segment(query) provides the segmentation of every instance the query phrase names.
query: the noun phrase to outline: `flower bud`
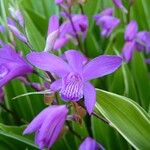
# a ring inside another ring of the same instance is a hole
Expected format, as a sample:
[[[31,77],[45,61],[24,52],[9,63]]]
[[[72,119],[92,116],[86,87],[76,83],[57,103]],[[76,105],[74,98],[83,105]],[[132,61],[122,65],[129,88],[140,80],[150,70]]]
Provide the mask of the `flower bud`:
[[[18,28],[12,25],[7,24],[9,25],[8,26],[12,33],[20,40],[25,43],[27,43],[27,38],[23,35],[25,34],[23,34],[17,29]]]
[[[125,30],[125,36],[124,37],[126,41],[129,41],[134,40],[135,36],[136,37],[138,30],[138,26],[136,21],[133,20],[131,21],[130,22],[127,26]]]

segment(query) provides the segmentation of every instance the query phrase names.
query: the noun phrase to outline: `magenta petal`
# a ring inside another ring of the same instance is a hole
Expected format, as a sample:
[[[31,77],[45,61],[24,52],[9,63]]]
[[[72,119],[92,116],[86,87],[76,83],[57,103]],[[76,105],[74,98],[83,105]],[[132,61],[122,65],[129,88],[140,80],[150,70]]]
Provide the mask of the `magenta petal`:
[[[122,58],[118,56],[114,56],[105,55],[97,57],[91,61],[86,65],[85,66],[83,70],[83,77],[85,81],[100,77],[104,76],[111,73],[115,71],[119,68],[122,63]]]
[[[95,88],[91,83],[87,82],[86,82],[84,86],[84,91],[83,89],[84,95],[84,100],[85,106],[89,114],[91,115],[92,111],[93,112],[96,101],[96,93]]]
[[[70,72],[70,68],[68,64],[60,58],[59,57],[54,55],[47,52],[33,52],[27,55],[27,57],[28,61],[35,66],[43,70],[44,70],[55,73],[57,75],[60,77],[62,77],[69,73]]]
[[[51,16],[49,20],[48,31],[48,35],[53,32],[59,28],[59,20],[57,16],[56,15],[52,15],[54,16]]]
[[[59,79],[55,81],[51,84],[50,89],[54,91],[57,91],[61,89],[62,84],[62,80],[60,79]]]
[[[67,60],[72,69],[76,72],[81,72],[82,70],[83,65],[87,62],[87,58],[80,52],[75,50],[68,50],[70,51],[66,51],[65,54]]]

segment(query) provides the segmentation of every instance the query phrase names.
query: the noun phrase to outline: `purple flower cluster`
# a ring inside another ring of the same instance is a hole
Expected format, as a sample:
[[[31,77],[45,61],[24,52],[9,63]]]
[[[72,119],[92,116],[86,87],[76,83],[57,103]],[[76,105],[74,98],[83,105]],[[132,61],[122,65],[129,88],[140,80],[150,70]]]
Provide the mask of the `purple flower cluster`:
[[[44,86],[44,89],[48,89],[47,91],[54,94],[58,93],[60,97],[63,101],[64,105],[58,105],[58,103],[52,103],[52,105],[47,107],[34,118],[24,131],[23,134],[35,133],[35,142],[39,147],[40,149],[51,148],[52,146],[58,138],[67,120],[70,111],[69,110],[68,103],[72,102],[80,105],[79,101],[84,103],[81,105],[90,116],[93,113],[96,101],[96,91],[94,86],[90,82],[91,80],[105,76],[114,72],[122,65],[122,59],[120,56],[110,55],[100,55],[93,59],[89,59],[82,52],[86,51],[81,49],[83,43],[86,38],[88,30],[88,17],[84,13],[80,14],[73,14],[70,12],[74,1],[70,0],[55,0],[55,3],[63,9],[62,16],[63,16],[61,22],[57,15],[52,15],[49,20],[47,35],[44,51],[40,52],[33,51],[31,44],[30,45],[27,35],[22,31],[25,31],[25,22],[22,14],[20,10],[11,7],[10,10],[11,18],[8,18],[7,23],[8,27],[17,38],[23,42],[30,48],[30,52],[26,57],[29,63],[27,63],[25,59],[17,53],[13,47],[5,43],[1,42],[0,55],[0,100],[3,95],[2,87],[8,83],[11,80],[17,77],[26,85],[30,85],[38,91],[42,91],[42,88],[39,83],[29,82],[24,75],[31,73],[37,73],[30,64],[46,72],[51,80],[46,80],[46,84],[51,86]],[[132,20],[127,27],[125,33],[125,45],[123,49],[123,57],[127,60],[131,59],[135,45],[140,50],[146,49],[148,51],[149,47],[148,40],[149,36],[148,32],[138,32],[138,27],[136,22]],[[112,8],[108,8],[93,17],[96,23],[101,29],[101,35],[108,38],[121,21],[118,18],[114,16],[114,12]],[[103,146],[96,142],[93,138],[87,137],[80,146],[78,150],[95,150],[99,149],[104,150]],[[53,50],[59,50],[65,46],[69,41],[79,47],[80,51],[71,49],[64,52],[63,57],[57,55]],[[121,1],[113,0],[114,4],[119,8],[126,12],[126,10]],[[3,32],[1,27],[0,31]],[[48,79],[45,76],[44,79]]]
[[[120,21],[119,19],[113,16],[113,12],[114,13],[112,8],[108,8],[104,10],[100,13],[94,16],[94,20],[95,20],[97,25],[100,26],[101,30],[101,35],[104,37],[109,37],[113,30],[119,25]]]
[[[48,31],[48,35],[47,37],[45,49],[44,51],[51,51],[52,49],[57,50],[59,50],[61,48],[71,40],[76,38],[76,34],[77,34],[82,37],[83,41],[86,36],[88,25],[88,20],[86,16],[84,15],[75,14],[70,16],[71,18],[71,22],[67,17],[67,19],[63,24],[59,25],[59,20],[57,16],[51,16],[49,23]],[[71,25],[73,24],[74,26]]]
[[[126,27],[124,36],[125,42],[122,52],[123,57],[127,62],[131,60],[134,52],[134,50],[143,51],[149,52],[150,50],[150,43],[149,45],[150,37],[150,32],[144,31],[138,32],[138,26],[136,21],[132,20]]]

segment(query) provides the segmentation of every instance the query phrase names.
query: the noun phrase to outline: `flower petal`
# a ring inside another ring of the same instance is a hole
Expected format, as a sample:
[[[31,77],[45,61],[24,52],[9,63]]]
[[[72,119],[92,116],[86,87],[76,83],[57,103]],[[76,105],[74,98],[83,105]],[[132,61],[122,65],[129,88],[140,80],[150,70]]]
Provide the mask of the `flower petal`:
[[[66,51],[65,54],[67,60],[72,69],[76,72],[81,72],[82,70],[83,65],[87,62],[87,58],[80,52],[75,50],[68,50],[70,51]]]
[[[49,111],[49,109],[52,107],[50,106],[48,107],[38,114],[27,127],[24,131],[23,134],[28,134],[36,131],[40,128],[42,124],[45,119],[45,117]]]
[[[28,61],[35,66],[43,70],[44,70],[55,73],[57,75],[60,77],[62,77],[69,73],[70,72],[70,68],[68,64],[60,58],[59,57],[54,55],[47,52],[33,52],[27,55],[27,57]]]
[[[123,58],[124,58],[126,62],[128,62],[132,59],[133,53],[135,49],[135,42],[133,41],[129,42],[126,42],[124,46],[122,51],[124,52],[122,52]]]
[[[59,28],[59,20],[57,16],[56,15],[52,15],[54,16],[51,16],[49,20],[48,31],[48,35],[53,32]]]
[[[85,66],[83,70],[83,75],[85,81],[100,77],[104,76],[113,72],[119,68],[122,63],[122,58],[118,56],[114,56],[105,55],[97,57],[91,61],[86,65]]]
[[[59,79],[55,81],[50,85],[50,89],[54,91],[57,91],[61,89],[62,84],[62,80],[60,79]]]
[[[95,88],[91,83],[87,82],[86,82],[84,86],[84,91],[83,89],[84,95],[84,100],[85,106],[89,114],[91,114],[93,111],[96,101],[96,93]]]
[[[131,22],[126,26],[124,38],[127,42],[128,41],[134,40],[137,34],[138,30],[138,26],[136,21],[132,20],[133,21],[129,21]]]
[[[54,50],[57,50],[64,46],[67,42],[68,43],[69,40],[65,37],[60,38],[56,39],[56,40],[54,44]]]

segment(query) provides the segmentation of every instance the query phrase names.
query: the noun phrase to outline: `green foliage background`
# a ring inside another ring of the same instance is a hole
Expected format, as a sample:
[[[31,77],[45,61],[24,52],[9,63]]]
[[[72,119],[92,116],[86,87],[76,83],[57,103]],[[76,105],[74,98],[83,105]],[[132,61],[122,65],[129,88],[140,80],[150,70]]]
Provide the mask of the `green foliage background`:
[[[91,130],[94,138],[104,146],[107,150],[125,150],[130,149],[150,150],[150,90],[149,66],[145,64],[144,59],[146,56],[142,53],[136,52],[132,61],[128,64],[124,63],[120,69],[111,75],[100,79],[94,80],[93,83],[97,88],[97,103],[95,109],[96,112],[108,119],[111,125],[108,125],[94,117],[93,116],[90,123],[86,121],[81,125],[72,122],[73,129],[80,134],[84,139]],[[34,91],[29,87],[25,87],[22,83],[17,80],[12,80],[5,88],[5,97],[4,106],[13,111],[14,115],[10,114],[0,107],[0,150],[38,149],[34,143],[33,136],[23,136],[22,132],[26,125],[28,123],[46,106],[43,101],[43,95],[35,95],[23,97],[12,101],[13,97],[27,92]],[[134,19],[138,22],[139,30],[150,30],[150,0],[136,0],[130,11],[130,17],[125,15],[119,10],[115,8],[115,15],[121,19],[122,21],[121,25],[115,30],[109,39],[102,39],[99,35],[99,30],[96,26],[92,18],[92,16],[107,7],[114,7],[111,0],[87,0],[87,3],[83,6],[85,14],[89,17],[89,29],[87,38],[85,42],[86,54],[91,58],[103,54],[116,54],[120,53],[123,46],[123,36],[125,27],[127,23],[128,19]],[[28,36],[33,47],[38,51],[42,51],[44,47],[49,17],[53,14],[59,15],[59,7],[55,5],[54,0],[0,0],[0,24],[6,25],[6,18],[9,14],[8,9],[10,4],[17,4],[24,14]],[[56,142],[52,148],[54,150],[76,150],[81,142],[73,135],[68,130],[63,137]],[[15,39],[17,42],[17,50],[23,51],[25,56],[30,50],[23,44],[19,40]],[[15,38],[9,31],[4,34],[0,34],[0,39],[2,39],[6,42],[11,42],[9,37]],[[42,83],[43,81],[36,76],[30,75],[30,80]],[[129,7],[128,0],[123,0],[124,4],[127,8]],[[81,12],[76,5],[73,12]],[[69,44],[63,49],[66,50],[73,47]],[[89,123],[87,129],[86,127],[87,123]]]

